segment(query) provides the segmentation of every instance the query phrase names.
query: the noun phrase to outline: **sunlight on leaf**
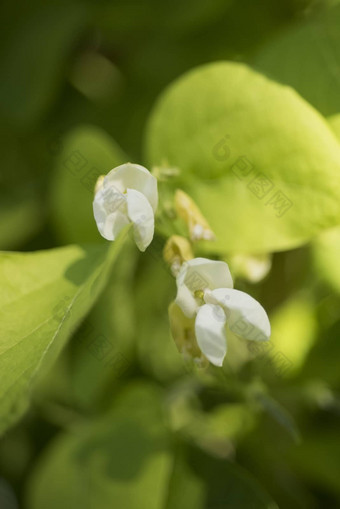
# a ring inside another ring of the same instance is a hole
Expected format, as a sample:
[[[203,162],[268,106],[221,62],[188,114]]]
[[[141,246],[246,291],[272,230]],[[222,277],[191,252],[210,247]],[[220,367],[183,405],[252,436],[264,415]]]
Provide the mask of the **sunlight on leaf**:
[[[216,252],[250,252],[255,253],[292,248],[306,242],[321,230],[340,222],[340,146],[323,117],[293,90],[273,82],[244,65],[233,63],[221,62],[203,66],[187,73],[168,88],[158,101],[149,123],[146,148],[149,163],[157,166],[178,167],[182,172],[176,183],[177,187],[182,187],[194,198],[216,235],[218,241],[204,244],[201,248]]]
[[[1,324],[0,347],[0,368],[1,376],[0,399],[0,433],[21,416],[28,404],[32,383],[40,371],[46,370],[57,357],[68,338],[96,300],[107,278],[111,265],[124,239],[123,235],[108,251],[107,245],[88,247],[73,246],[32,253],[0,253],[0,272],[2,283],[2,290],[0,298],[0,320]]]

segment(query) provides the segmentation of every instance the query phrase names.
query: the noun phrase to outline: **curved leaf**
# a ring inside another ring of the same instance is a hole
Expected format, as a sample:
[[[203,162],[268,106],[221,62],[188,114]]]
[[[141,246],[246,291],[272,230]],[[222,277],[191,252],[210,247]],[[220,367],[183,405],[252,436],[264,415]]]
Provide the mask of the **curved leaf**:
[[[123,241],[122,237],[108,252],[107,245],[88,247],[73,246],[32,253],[0,253],[0,274],[2,282],[2,289],[0,297],[0,369],[1,375],[0,398],[0,433],[17,420],[26,409],[33,381],[40,372],[47,369],[55,359],[69,337],[94,303],[106,280],[112,263]]]
[[[181,168],[182,174],[176,185],[185,189],[194,198],[217,236],[217,242],[204,244],[201,248],[222,252],[228,251],[257,253],[291,248],[306,242],[321,230],[340,222],[340,147],[333,133],[321,115],[291,89],[275,83],[242,64],[222,62],[204,66],[190,72],[173,84],[159,100],[150,121],[147,139],[147,153],[150,164]]]

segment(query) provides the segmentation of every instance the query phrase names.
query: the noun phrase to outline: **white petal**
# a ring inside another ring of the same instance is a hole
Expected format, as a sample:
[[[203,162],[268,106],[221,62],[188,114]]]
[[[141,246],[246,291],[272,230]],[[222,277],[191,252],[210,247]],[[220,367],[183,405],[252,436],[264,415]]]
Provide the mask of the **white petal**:
[[[226,316],[222,308],[218,305],[206,304],[199,308],[195,322],[195,330],[198,346],[211,363],[217,366],[222,366],[225,355],[227,351],[227,347],[225,331]]]
[[[177,295],[175,300],[176,304],[180,307],[182,311],[188,318],[192,318],[195,314],[198,308],[198,304],[197,304],[196,300],[190,291],[184,284],[178,287]]]
[[[112,241],[116,239],[116,238],[123,228],[129,224],[129,220],[125,214],[119,211],[116,211],[106,217],[103,227],[100,223],[97,223],[98,229],[102,236],[106,239]]]
[[[233,288],[233,282],[227,263],[220,261],[215,261],[203,258],[195,258],[184,263],[177,278],[177,285],[180,286],[184,283],[193,293],[197,290],[203,290],[206,288],[214,289],[219,288]]]
[[[259,302],[249,295],[243,292],[233,289],[216,289],[205,296],[205,301],[215,304],[219,304],[224,308],[227,318],[227,323],[230,330],[246,339],[251,340],[265,341],[269,340],[271,332],[270,323],[266,312]]]
[[[106,216],[118,210],[122,212],[126,212],[126,196],[115,188],[114,186],[110,186],[105,188],[103,187],[100,188],[95,195],[93,205],[94,203],[94,212],[96,221],[102,222],[103,213]]]
[[[103,201],[100,196],[99,198],[96,194],[94,201],[93,202],[93,211],[95,220],[97,224],[97,226],[100,232],[104,227],[105,220],[107,216],[107,214],[105,210]]]
[[[93,207],[94,217],[99,231],[102,236],[108,240],[114,240],[119,233],[129,222],[125,212],[126,208],[126,198],[121,194],[108,189],[100,188],[96,194],[93,203]]]
[[[158,203],[157,179],[144,167],[138,164],[126,163],[115,168],[107,174],[104,180],[104,187],[112,185],[116,187],[121,192],[126,192],[127,189],[134,189],[145,195],[152,207],[154,212],[156,211]]]
[[[133,189],[127,189],[127,211],[128,217],[133,224],[134,230],[134,238],[138,248],[142,251],[144,251],[152,241],[154,233],[154,212],[147,198],[140,192]]]

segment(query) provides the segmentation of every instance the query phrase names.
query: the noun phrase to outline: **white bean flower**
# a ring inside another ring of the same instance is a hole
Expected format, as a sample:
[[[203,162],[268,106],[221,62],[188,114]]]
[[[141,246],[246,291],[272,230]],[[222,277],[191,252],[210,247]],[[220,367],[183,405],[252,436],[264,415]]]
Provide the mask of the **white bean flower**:
[[[177,295],[175,301],[186,317],[195,319],[195,333],[198,346],[207,359],[216,366],[221,366],[227,351],[226,328],[248,340],[266,341],[270,339],[271,330],[268,317],[264,309],[254,298],[243,292],[233,289],[233,282],[227,263],[220,261],[214,261],[203,258],[196,258],[184,263],[176,279],[177,283]]]
[[[105,239],[113,241],[124,227],[132,222],[134,239],[140,251],[145,251],[153,239],[154,231],[154,216],[158,203],[157,179],[144,167],[137,164],[127,163],[113,169],[105,176],[96,190],[93,205],[94,216],[99,232]]]

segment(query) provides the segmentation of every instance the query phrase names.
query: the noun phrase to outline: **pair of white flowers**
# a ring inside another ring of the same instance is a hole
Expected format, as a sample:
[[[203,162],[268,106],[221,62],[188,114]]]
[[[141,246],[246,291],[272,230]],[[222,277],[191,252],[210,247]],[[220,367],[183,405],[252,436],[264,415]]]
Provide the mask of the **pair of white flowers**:
[[[258,302],[246,293],[233,289],[233,282],[227,263],[220,261],[214,261],[203,258],[195,258],[184,263],[177,276],[177,296],[175,301],[186,317],[193,319],[195,334],[198,346],[207,359],[214,365],[221,366],[227,350],[226,332],[227,328],[248,340],[268,340],[270,336],[270,325],[266,312]],[[154,231],[154,216],[158,203],[157,180],[147,169],[140,165],[128,163],[111,170],[104,178],[96,190],[93,206],[94,215],[100,234],[107,240],[113,241],[125,226],[132,223],[135,242],[141,251],[145,251],[153,239]]]

